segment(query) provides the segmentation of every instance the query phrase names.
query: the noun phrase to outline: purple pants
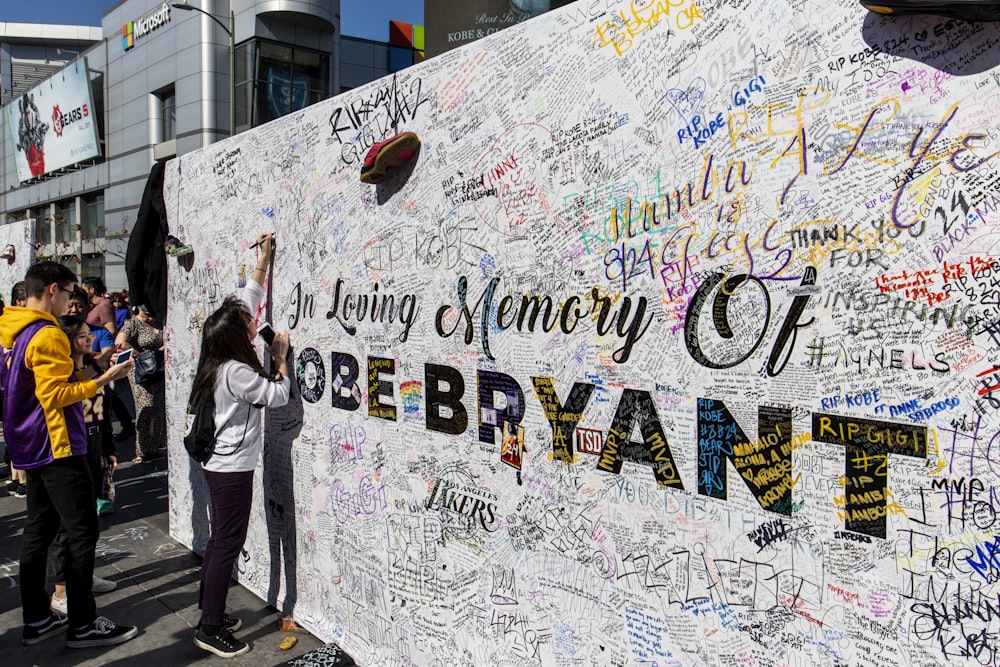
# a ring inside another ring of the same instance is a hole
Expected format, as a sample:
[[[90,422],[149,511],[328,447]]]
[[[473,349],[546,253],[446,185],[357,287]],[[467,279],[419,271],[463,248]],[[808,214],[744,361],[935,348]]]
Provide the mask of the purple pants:
[[[235,562],[241,551],[247,533],[252,501],[253,471],[222,473],[203,470],[210,494],[211,512],[211,532],[204,555],[201,574],[201,624],[206,625],[221,625],[224,621],[226,600]]]

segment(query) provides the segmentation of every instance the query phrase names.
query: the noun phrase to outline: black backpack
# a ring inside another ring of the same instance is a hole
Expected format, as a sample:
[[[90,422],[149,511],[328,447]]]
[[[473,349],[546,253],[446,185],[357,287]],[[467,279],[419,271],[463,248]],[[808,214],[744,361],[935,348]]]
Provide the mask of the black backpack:
[[[184,441],[185,449],[194,460],[200,463],[205,463],[210,459],[214,452],[216,438],[214,389],[203,390],[194,393],[187,408]]]
[[[199,463],[206,463],[213,455],[224,456],[230,456],[235,454],[242,446],[245,440],[252,408],[261,409],[261,405],[249,406],[242,440],[231,453],[215,453],[216,435],[214,389],[202,389],[194,393],[187,408],[184,441],[185,448],[191,457]],[[228,375],[225,376],[228,390]]]

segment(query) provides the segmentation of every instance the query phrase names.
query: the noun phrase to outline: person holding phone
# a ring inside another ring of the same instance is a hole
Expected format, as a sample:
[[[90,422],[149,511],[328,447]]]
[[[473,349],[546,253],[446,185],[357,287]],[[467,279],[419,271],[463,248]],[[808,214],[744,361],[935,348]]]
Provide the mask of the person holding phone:
[[[135,456],[132,460],[132,464],[141,464],[159,456],[160,449],[166,447],[165,390],[165,383],[162,377],[157,381],[143,385],[136,381],[134,369],[129,376],[136,412],[135,423],[136,436],[135,445]],[[131,354],[149,350],[162,349],[164,345],[163,334],[159,324],[145,306],[136,306],[134,310],[134,316],[126,321],[115,340],[117,349]],[[116,357],[121,361],[121,353]]]
[[[257,334],[264,342],[266,347],[270,347],[273,343],[276,334],[270,324],[270,323],[265,322],[258,327]]]
[[[255,325],[255,315],[265,294],[264,284],[275,246],[274,236],[263,233],[257,242],[262,253],[241,297],[227,297],[221,307],[208,316],[203,327],[200,355],[191,394],[204,389],[214,391],[216,440],[214,453],[202,466],[210,497],[212,522],[201,570],[201,618],[193,640],[197,646],[218,656],[228,658],[247,653],[249,646],[231,634],[243,624],[240,619],[225,615],[225,605],[234,564],[246,539],[253,492],[253,474],[263,446],[261,423],[263,407],[276,408],[286,404],[291,393],[287,367],[288,333],[275,334],[268,348],[274,362],[274,373],[266,372],[255,348],[258,331]]]
[[[25,279],[27,298],[25,307],[7,307],[0,319],[0,344],[9,352],[5,364],[0,365],[0,381],[4,396],[2,417],[4,433],[13,463],[27,473],[27,511],[23,530],[19,576],[23,620],[22,643],[29,646],[65,631],[69,649],[118,645],[138,635],[137,627],[129,625],[119,625],[97,614],[93,591],[93,574],[98,533],[95,488],[87,459],[88,435],[82,402],[95,396],[99,389],[130,372],[131,362],[112,367],[91,380],[79,378],[66,334],[58,327],[56,318],[66,312],[77,276],[57,262],[40,262],[29,267]],[[45,586],[48,549],[61,525],[67,536],[66,583],[68,616],[50,609],[51,601]]]
[[[109,386],[99,388],[96,395],[82,402],[84,421],[87,431],[87,459],[93,480],[95,498],[99,500],[103,497],[105,472],[118,469],[114,442],[105,416],[106,396],[110,390]],[[97,358],[92,348],[93,330],[87,322],[73,315],[65,315],[58,318],[58,323],[68,340],[78,382],[100,377],[104,370],[97,362]],[[65,530],[61,526],[49,550],[48,576],[55,588],[51,600],[51,608],[64,614],[68,612],[66,585],[66,563],[68,538]],[[93,576],[93,593],[110,592],[117,587],[116,582],[95,576]],[[120,354],[117,363],[121,364],[127,361]]]

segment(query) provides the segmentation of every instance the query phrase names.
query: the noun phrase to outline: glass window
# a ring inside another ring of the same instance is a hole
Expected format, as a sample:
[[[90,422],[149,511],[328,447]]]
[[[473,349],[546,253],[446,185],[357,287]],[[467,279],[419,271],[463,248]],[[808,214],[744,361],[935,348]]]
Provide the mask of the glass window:
[[[36,241],[42,243],[47,244],[52,242],[52,235],[51,231],[52,219],[49,211],[49,207],[46,206],[33,211],[36,216]]]
[[[249,41],[236,46],[235,60],[236,70],[235,103],[235,121],[237,128],[249,128],[252,122],[251,113],[253,106],[253,99],[254,83],[252,79],[253,48],[255,42]]]
[[[240,105],[245,103],[255,113],[251,123],[256,126],[292,112],[324,99],[328,96],[329,66],[329,56],[323,53],[257,39],[255,49],[255,91],[237,91],[238,100],[237,114],[240,110]],[[251,101],[251,94],[257,99]]]
[[[172,86],[156,94],[160,102],[161,126],[160,131],[161,141],[168,141],[176,138],[176,108],[174,87]]]
[[[94,193],[96,194],[85,195],[83,199],[83,207],[84,221],[82,233],[86,240],[105,237],[104,208],[104,197],[103,193]]]
[[[83,255],[80,270],[80,275],[90,277],[94,276],[99,277],[103,280],[105,279],[105,270],[104,255],[97,253]]]
[[[293,93],[292,97],[293,105],[290,111],[296,111],[324,99],[318,95],[325,95],[328,72],[324,67],[326,61],[323,55],[319,53],[297,49],[293,55],[292,81]]]
[[[250,80],[252,71],[253,54],[255,41],[251,40],[237,45],[235,49],[235,54],[236,80],[237,84],[244,83]]]
[[[258,69],[257,74],[259,93],[258,123],[267,122],[288,113],[292,102],[292,89],[291,64],[293,50],[289,47],[262,41],[258,50]]]
[[[77,227],[76,202],[75,198],[57,202],[55,213],[55,242],[60,243],[68,244],[74,242],[76,238]]]

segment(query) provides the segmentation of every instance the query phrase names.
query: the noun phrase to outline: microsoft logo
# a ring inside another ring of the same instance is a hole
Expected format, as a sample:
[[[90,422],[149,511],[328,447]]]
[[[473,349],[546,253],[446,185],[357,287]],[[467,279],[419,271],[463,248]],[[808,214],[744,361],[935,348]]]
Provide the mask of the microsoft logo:
[[[127,51],[134,47],[133,21],[130,21],[122,25],[122,50]]]
[[[170,11],[170,6],[166,1],[153,13],[122,25],[122,47],[123,51],[127,51],[134,47],[135,41],[148,35],[153,31],[166,24],[171,20]]]

